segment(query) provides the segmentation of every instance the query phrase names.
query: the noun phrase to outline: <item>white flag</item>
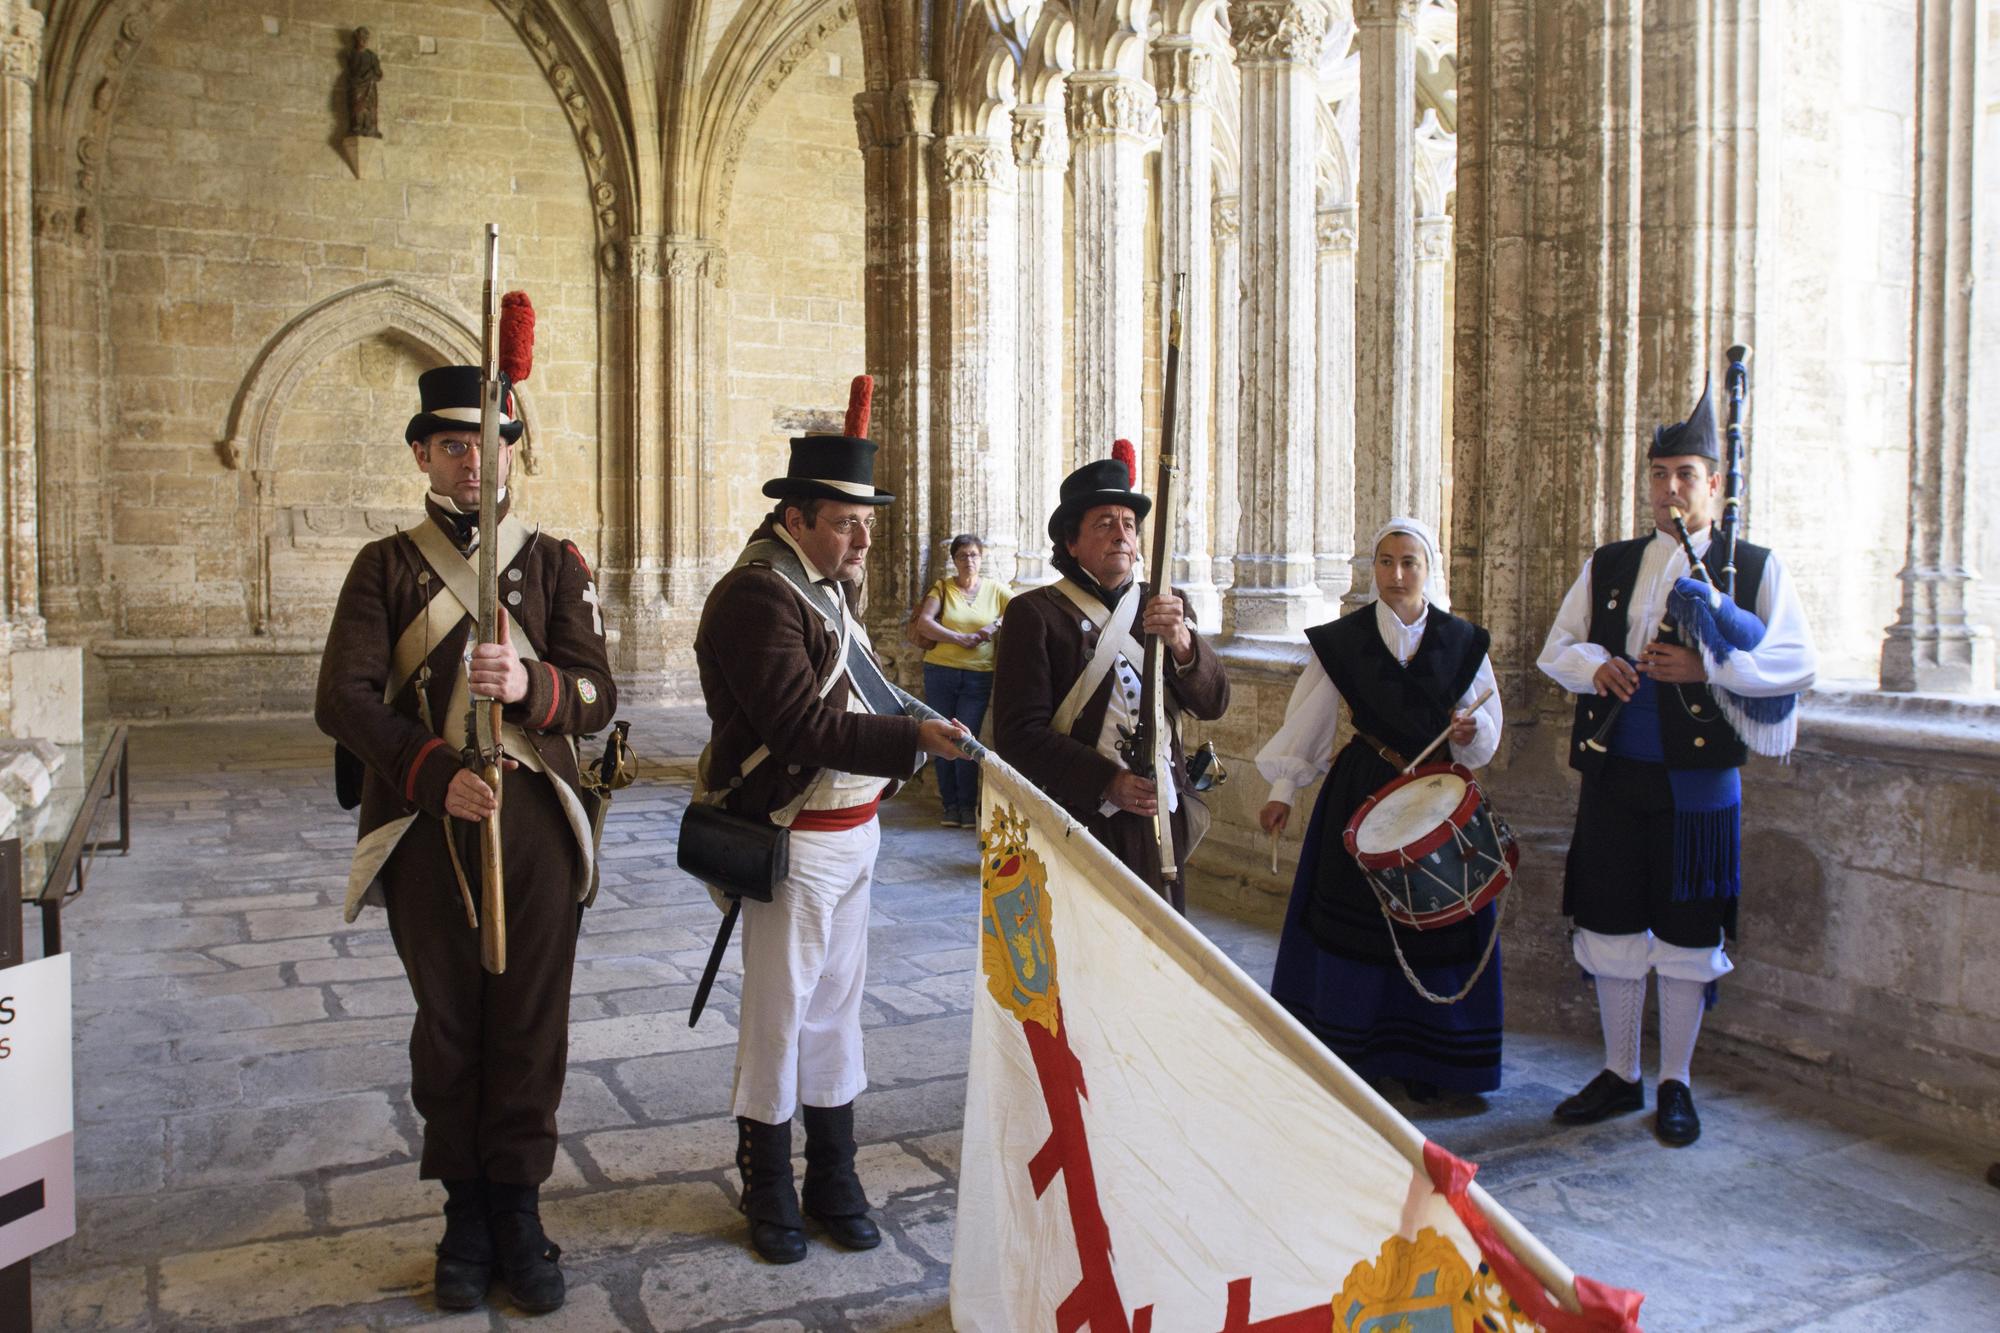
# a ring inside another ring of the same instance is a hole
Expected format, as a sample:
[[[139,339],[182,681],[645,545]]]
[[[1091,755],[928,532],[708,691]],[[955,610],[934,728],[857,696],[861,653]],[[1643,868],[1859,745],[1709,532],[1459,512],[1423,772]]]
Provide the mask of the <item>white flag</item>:
[[[952,1320],[961,1333],[1341,1333],[1636,1330],[1639,1296],[1576,1278],[1471,1181],[1472,1168],[1436,1148],[1064,813],[1001,760],[982,761],[980,958],[951,1285]]]

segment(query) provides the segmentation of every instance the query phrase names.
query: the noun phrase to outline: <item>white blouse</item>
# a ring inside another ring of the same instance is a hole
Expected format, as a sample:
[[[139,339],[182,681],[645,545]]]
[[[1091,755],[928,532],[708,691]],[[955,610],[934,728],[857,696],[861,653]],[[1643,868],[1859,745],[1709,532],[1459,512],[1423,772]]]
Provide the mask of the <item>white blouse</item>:
[[[1343,699],[1315,654],[1309,657],[1287,705],[1284,722],[1255,758],[1259,771],[1272,785],[1268,800],[1292,804],[1297,791],[1329,772]],[[1490,656],[1482,658],[1476,677],[1456,706],[1460,709],[1471,708],[1472,701],[1491,688],[1493,693],[1474,713],[1474,739],[1462,747],[1447,741],[1454,761],[1475,769],[1488,763],[1496,753],[1502,727],[1502,709]],[[1404,666],[1417,652],[1428,620],[1429,604],[1414,623],[1407,625],[1380,599],[1375,604],[1376,626],[1385,645]]]

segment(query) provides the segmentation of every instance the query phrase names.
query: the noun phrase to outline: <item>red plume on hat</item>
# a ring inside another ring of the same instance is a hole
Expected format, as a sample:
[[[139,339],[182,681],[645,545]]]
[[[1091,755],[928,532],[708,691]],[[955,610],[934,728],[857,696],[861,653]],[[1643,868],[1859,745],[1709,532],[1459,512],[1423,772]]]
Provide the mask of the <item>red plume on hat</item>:
[[[1128,479],[1127,486],[1135,485],[1138,474],[1138,466],[1135,446],[1129,439],[1119,438],[1114,441],[1112,452],[1113,460],[1122,464],[1126,469]]]
[[[853,378],[850,388],[850,395],[843,426],[842,434],[851,438],[866,439],[872,406],[873,382],[871,375],[859,374]]]
[[[526,381],[531,374],[534,348],[535,314],[530,298],[524,291],[507,292],[501,299],[500,310],[498,363],[500,371],[507,384],[508,415],[519,417],[511,398],[513,386]]]

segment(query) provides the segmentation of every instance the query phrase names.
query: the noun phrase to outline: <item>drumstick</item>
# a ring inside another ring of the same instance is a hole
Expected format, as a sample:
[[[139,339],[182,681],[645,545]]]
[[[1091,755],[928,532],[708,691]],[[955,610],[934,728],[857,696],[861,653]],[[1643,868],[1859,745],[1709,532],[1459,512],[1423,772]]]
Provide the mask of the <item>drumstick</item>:
[[[1270,829],[1270,862],[1271,872],[1274,876],[1279,873],[1279,867],[1278,854],[1281,829],[1275,825]]]
[[[1421,752],[1402,770],[1406,774],[1411,773],[1418,767],[1449,737],[1452,727],[1456,725],[1456,717],[1453,721]],[[1479,695],[1465,712],[1475,712],[1492,697],[1494,688],[1490,687]]]

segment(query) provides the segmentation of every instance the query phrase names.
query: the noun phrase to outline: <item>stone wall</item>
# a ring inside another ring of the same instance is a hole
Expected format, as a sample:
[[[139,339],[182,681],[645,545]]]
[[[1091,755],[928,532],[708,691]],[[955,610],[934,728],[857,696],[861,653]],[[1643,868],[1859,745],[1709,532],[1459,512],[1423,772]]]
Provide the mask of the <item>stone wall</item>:
[[[739,170],[722,241],[726,263],[722,388],[713,449],[715,512],[704,516],[708,553],[725,566],[771,503],[758,489],[762,481],[785,472],[790,438],[810,430],[838,430],[852,376],[865,370],[863,160],[855,138],[853,100],[863,87],[860,30],[850,23],[798,66],[760,113]],[[920,503],[920,497],[899,497],[902,503]],[[842,73],[828,73],[835,59]]]
[[[121,716],[304,706],[332,598],[354,548],[417,511],[423,487],[401,442],[418,371],[476,348],[482,279],[481,222],[501,224],[501,281],[528,290],[538,308],[537,366],[525,393],[536,473],[518,478],[521,513],[597,548],[597,273],[587,183],[569,120],[509,22],[485,0],[450,0],[391,9],[335,2],[267,20],[268,5],[222,0],[173,10],[135,53],[111,120],[102,190],[109,398],[103,469],[108,538],[110,707]],[[355,24],[371,23],[383,66],[380,152],[359,180],[344,151],[343,52]],[[275,376],[264,430],[239,419],[262,401],[259,376]]]

